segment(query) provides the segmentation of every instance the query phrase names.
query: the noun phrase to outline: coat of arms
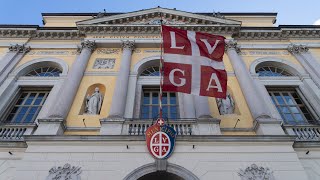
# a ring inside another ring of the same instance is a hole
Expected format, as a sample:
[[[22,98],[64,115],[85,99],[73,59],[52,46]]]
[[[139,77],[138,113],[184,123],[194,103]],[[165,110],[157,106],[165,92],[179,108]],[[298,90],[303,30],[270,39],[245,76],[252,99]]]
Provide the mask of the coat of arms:
[[[176,136],[177,134],[175,130],[171,127],[166,124],[165,123],[164,119],[160,118],[158,118],[155,124],[149,127],[146,131],[146,138],[147,146],[149,151],[152,156],[158,159],[165,159],[169,158],[173,151],[175,143]]]

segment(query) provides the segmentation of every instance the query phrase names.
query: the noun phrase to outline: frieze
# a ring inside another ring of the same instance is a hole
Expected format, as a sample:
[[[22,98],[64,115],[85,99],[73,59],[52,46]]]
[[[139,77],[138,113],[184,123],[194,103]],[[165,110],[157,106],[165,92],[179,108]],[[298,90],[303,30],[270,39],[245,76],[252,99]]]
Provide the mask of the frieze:
[[[77,54],[77,51],[40,51],[32,50],[27,54],[30,55],[39,55],[39,56],[43,55],[47,55],[62,56],[73,55]]]
[[[93,69],[113,69],[115,64],[115,59],[105,58],[96,58],[95,62],[93,66]]]
[[[161,50],[153,49],[151,50],[145,50],[142,52],[147,53],[161,53]]]
[[[240,55],[247,56],[278,56],[289,55],[289,52],[287,51],[244,51],[240,53]]]
[[[134,36],[88,36],[88,38],[99,39],[159,39],[162,37],[158,35],[136,35]]]
[[[119,54],[120,50],[121,49],[108,49],[102,48],[104,49],[100,48],[98,49],[97,50],[97,54]]]
[[[68,163],[63,166],[64,167],[58,166],[60,167],[54,167],[49,170],[49,174],[46,179],[47,180],[79,180],[81,179],[80,175],[82,172],[81,167],[72,166]]]

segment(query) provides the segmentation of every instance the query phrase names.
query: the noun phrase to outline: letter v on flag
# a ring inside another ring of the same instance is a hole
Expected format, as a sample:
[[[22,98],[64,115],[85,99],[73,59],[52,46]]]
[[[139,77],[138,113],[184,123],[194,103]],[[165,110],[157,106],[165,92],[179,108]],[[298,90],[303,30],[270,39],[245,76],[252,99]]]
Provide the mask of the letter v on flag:
[[[208,96],[222,98],[226,98],[227,82],[227,74],[223,62],[223,58],[225,47],[225,37],[221,36],[198,32],[183,30],[162,25],[163,49],[164,47],[163,60],[163,91],[169,91],[180,92],[203,96]]]

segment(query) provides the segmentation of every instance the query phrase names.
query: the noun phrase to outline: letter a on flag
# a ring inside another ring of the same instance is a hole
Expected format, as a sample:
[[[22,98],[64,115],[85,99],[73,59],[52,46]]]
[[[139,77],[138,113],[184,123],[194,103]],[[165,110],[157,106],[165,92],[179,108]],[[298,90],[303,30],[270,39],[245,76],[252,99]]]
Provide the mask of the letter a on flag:
[[[163,72],[164,76],[163,83],[163,91],[169,91],[180,92],[203,96],[208,96],[222,98],[226,98],[227,80],[227,74],[223,62],[223,58],[225,47],[225,37],[205,33],[183,30],[162,25],[163,46],[164,50],[163,59]]]

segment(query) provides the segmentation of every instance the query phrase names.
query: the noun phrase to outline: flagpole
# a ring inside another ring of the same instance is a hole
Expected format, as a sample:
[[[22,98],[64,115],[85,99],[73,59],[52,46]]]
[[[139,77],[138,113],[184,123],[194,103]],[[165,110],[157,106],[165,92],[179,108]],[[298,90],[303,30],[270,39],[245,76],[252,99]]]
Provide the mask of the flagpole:
[[[159,118],[162,118],[163,114],[162,109],[162,98],[163,94],[162,90],[163,82],[163,40],[162,25],[163,21],[162,17],[162,13],[160,11],[160,32],[161,36],[160,49],[160,64],[159,68],[160,74],[160,92],[159,97],[160,95],[159,106]]]

